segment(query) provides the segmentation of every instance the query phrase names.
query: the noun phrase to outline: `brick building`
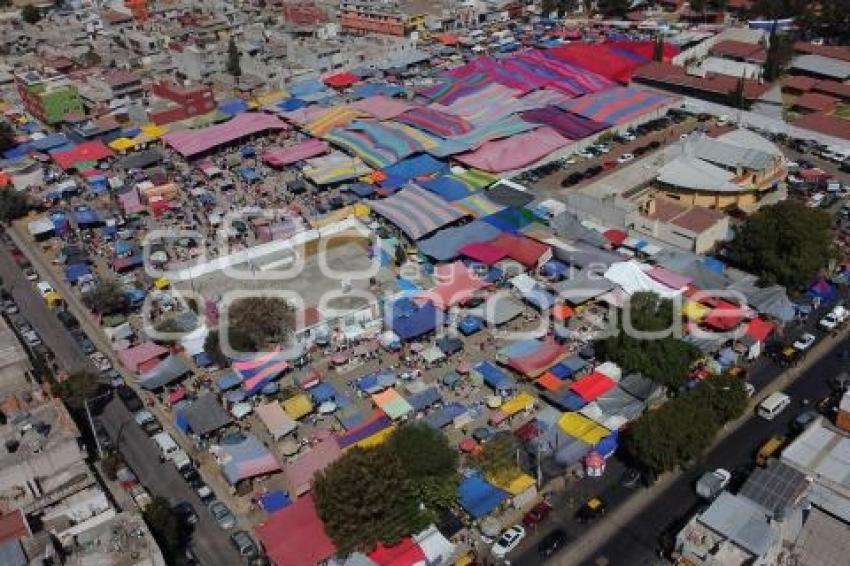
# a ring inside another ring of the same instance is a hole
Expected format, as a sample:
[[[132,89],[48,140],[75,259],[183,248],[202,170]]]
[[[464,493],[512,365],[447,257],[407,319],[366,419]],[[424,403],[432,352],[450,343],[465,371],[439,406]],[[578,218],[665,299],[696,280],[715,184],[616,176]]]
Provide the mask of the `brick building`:
[[[157,125],[161,125],[205,114],[213,111],[216,107],[215,97],[210,87],[203,85],[182,86],[172,80],[164,79],[155,83],[151,87],[151,93],[155,97],[149,110],[149,119]]]

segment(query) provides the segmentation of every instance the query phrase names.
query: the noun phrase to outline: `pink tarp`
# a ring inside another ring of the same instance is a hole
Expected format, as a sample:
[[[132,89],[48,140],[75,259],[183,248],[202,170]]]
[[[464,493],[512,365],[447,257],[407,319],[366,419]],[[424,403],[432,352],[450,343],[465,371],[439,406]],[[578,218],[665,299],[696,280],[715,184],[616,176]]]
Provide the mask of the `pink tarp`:
[[[285,464],[283,470],[289,489],[289,493],[293,496],[300,496],[311,489],[313,477],[341,457],[342,451],[335,438],[330,438],[315,445],[308,451],[300,455],[294,460]]]
[[[488,265],[492,265],[502,260],[508,255],[506,250],[489,242],[478,242],[465,245],[460,250],[460,254],[473,260]]]
[[[274,167],[282,167],[309,158],[324,154],[329,151],[330,146],[327,142],[312,138],[294,146],[283,148],[274,148],[263,153],[262,157],[264,162]]]
[[[317,512],[312,495],[308,495],[297,499],[289,506],[271,515],[268,520],[256,527],[256,532],[268,557],[276,566],[312,566],[330,559],[337,550],[325,531],[323,524]]]
[[[184,157],[190,157],[210,150],[222,145],[236,141],[244,137],[270,130],[278,130],[289,129],[288,125],[277,117],[269,114],[248,112],[237,115],[227,122],[196,130],[183,130],[166,134],[163,138],[167,144]]]
[[[380,95],[376,95],[353,103],[348,106],[361,111],[379,120],[389,120],[414,107],[406,102]]]
[[[548,50],[548,52],[559,60],[574,64],[587,70],[623,84],[629,84],[633,72],[640,64],[640,63],[602,44],[587,44],[579,42],[575,42]]]
[[[571,142],[564,138],[551,128],[541,127],[536,130],[516,135],[510,138],[486,142],[477,150],[456,156],[456,160],[468,166],[490,172],[502,172],[529,166]]]
[[[145,207],[141,205],[140,198],[137,190],[134,188],[126,192],[118,195],[118,199],[125,214],[135,214],[144,211]]]
[[[561,361],[567,356],[567,350],[565,346],[552,342],[541,342],[539,347],[532,352],[525,355],[510,358],[507,365],[519,373],[527,377],[534,378],[539,376],[547,370]]]
[[[436,287],[424,294],[425,298],[432,301],[436,307],[444,310],[473,296],[477,290],[487,287],[489,283],[478,278],[461,262],[456,262],[451,264],[438,266],[435,272],[438,283]]]
[[[674,289],[681,289],[688,286],[692,281],[692,279],[678,274],[659,266],[655,266],[647,273],[650,277],[663,284]]]
[[[117,354],[120,362],[128,369],[134,372],[138,372],[143,364],[164,357],[169,351],[167,349],[152,342],[145,342],[136,346],[118,351]]]

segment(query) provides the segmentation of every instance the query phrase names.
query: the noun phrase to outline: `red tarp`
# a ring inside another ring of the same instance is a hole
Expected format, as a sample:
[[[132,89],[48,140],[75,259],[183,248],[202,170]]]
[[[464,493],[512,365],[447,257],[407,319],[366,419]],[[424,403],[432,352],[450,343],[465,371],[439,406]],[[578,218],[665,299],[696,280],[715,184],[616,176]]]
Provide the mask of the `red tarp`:
[[[114,156],[113,152],[100,140],[95,140],[80,144],[69,150],[50,154],[54,161],[65,170],[72,169],[76,163],[91,161],[99,161]]]
[[[507,251],[507,257],[512,259],[529,268],[537,265],[541,257],[549,250],[549,246],[536,241],[524,236],[513,235],[508,233],[502,233],[497,239],[491,242],[492,245]]]
[[[343,88],[348,87],[359,81],[361,78],[349,72],[345,71],[328,77],[323,78],[323,82],[328,85],[335,88]]]
[[[543,342],[536,350],[529,354],[510,358],[507,365],[519,373],[527,377],[534,378],[539,376],[566,357],[567,353],[566,347],[553,342]]]
[[[760,318],[752,319],[747,326],[746,334],[758,342],[764,342],[774,330],[773,324]]]
[[[609,242],[616,246],[620,246],[629,237],[626,233],[620,230],[611,229],[604,232],[603,235]]]
[[[717,302],[713,309],[703,321],[706,326],[718,330],[724,331],[732,329],[739,325],[743,317],[743,313],[739,306],[723,300]]]
[[[648,61],[653,61],[656,47],[656,42],[652,40],[648,41],[607,41],[604,45],[614,48],[630,52]],[[668,43],[664,43],[663,48],[663,62],[669,62],[674,57],[679,54],[680,50],[678,46]]]
[[[608,377],[601,373],[595,371],[572,384],[571,389],[585,401],[591,402],[603,395],[615,387],[616,383]]]
[[[377,547],[368,557],[380,566],[413,566],[426,561],[426,556],[420,547],[408,536],[398,544],[389,548],[379,543]]]
[[[472,297],[477,290],[487,287],[489,283],[473,275],[470,269],[459,261],[454,263],[437,267],[435,273],[438,283],[436,287],[424,294],[421,298],[432,301],[434,306],[443,310]]]
[[[488,242],[479,242],[465,245],[460,250],[460,254],[473,260],[488,265],[492,265],[504,259],[507,255],[507,251],[501,247]]]
[[[577,42],[553,48],[547,51],[558,59],[573,64],[600,75],[623,84],[627,84],[631,81],[632,73],[640,64],[629,58],[602,44],[588,44]]]
[[[291,505],[271,515],[267,521],[257,526],[255,530],[269,558],[278,566],[313,566],[332,557],[336,551],[334,544],[325,532],[323,524],[317,513],[312,495],[309,494],[295,500]]]

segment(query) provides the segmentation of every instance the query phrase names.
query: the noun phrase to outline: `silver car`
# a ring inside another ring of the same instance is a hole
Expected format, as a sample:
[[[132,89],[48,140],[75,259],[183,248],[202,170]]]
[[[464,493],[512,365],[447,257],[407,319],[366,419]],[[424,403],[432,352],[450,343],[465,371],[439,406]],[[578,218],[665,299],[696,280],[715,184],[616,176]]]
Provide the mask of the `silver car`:
[[[232,528],[236,525],[236,520],[234,516],[224,503],[216,500],[209,504],[209,510],[219,527],[225,530],[228,530]]]

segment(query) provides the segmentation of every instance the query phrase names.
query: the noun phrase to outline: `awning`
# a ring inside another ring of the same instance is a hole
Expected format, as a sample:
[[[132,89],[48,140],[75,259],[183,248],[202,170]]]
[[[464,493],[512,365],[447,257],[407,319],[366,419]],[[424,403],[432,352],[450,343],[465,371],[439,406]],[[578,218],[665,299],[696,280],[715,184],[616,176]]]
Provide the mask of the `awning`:
[[[160,363],[153,369],[141,375],[139,379],[139,384],[144,388],[150,390],[158,389],[179,379],[191,372],[190,366],[183,360],[177,356],[171,355]]]

